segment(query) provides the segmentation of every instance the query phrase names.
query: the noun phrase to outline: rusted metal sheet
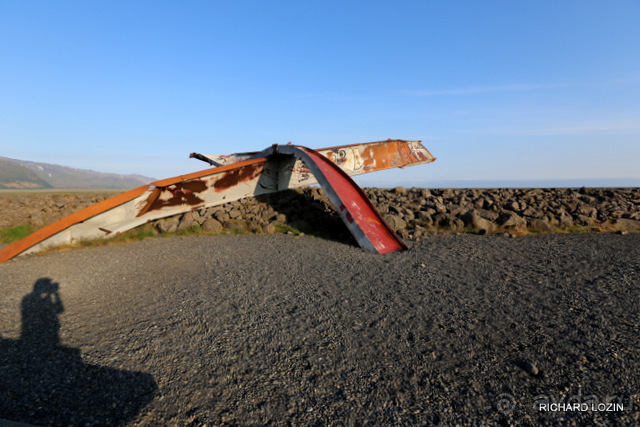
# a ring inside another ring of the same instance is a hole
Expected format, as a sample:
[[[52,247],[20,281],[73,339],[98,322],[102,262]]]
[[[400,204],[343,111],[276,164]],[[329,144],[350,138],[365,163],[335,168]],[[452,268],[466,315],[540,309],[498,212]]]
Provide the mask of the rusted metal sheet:
[[[350,176],[358,175],[398,167],[403,167],[424,164],[435,161],[435,157],[418,141],[392,140],[381,141],[324,148],[316,151],[334,163]],[[298,159],[294,163],[289,165],[285,172],[291,181],[290,188],[317,184],[317,180],[302,161]],[[261,152],[247,153],[240,153],[228,155],[207,155],[192,153],[190,156],[217,165],[225,165],[257,157],[264,157],[270,149]]]
[[[79,211],[26,237],[0,251],[0,263],[20,254],[33,253],[49,247],[72,243],[79,240],[109,237],[151,221],[244,198],[318,183],[318,171],[313,172],[301,158],[290,153],[274,155],[272,147],[260,153],[242,153],[234,155],[217,157],[219,162],[230,162],[214,168],[163,180],[123,193]],[[328,148],[314,152],[336,165],[346,175],[356,175],[396,167],[402,167],[432,162],[436,159],[417,141],[389,140],[385,141]],[[287,146],[278,146],[285,151]],[[354,215],[347,208],[348,215]]]
[[[360,246],[368,250],[382,254],[404,250],[408,247],[404,243],[386,223],[367,197],[352,179],[335,162],[315,151],[304,147],[286,146],[273,147],[278,153],[293,155],[307,165],[339,213],[341,218],[358,242]]]

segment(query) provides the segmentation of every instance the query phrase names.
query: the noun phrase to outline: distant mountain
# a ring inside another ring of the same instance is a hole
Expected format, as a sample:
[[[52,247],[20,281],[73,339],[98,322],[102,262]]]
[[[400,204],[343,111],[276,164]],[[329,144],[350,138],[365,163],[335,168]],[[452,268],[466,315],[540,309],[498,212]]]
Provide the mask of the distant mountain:
[[[90,170],[78,169],[57,165],[20,160],[0,157],[0,189],[40,189],[55,188],[78,189],[125,189],[138,187],[156,180],[152,178],[133,174],[126,175],[100,172]]]

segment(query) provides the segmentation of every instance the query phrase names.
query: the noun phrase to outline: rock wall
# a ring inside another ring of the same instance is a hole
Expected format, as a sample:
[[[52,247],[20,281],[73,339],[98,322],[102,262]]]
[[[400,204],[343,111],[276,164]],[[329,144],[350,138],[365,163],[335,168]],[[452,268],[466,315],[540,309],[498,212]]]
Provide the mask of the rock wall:
[[[0,192],[0,230],[24,224],[28,224],[37,229],[59,220],[72,213],[120,193],[116,191],[94,192],[30,192],[23,191],[19,192]]]
[[[428,189],[398,187],[394,189],[365,188],[364,191],[392,228],[404,238],[418,238],[429,234],[443,232],[475,232],[481,234],[508,232],[515,234],[529,232],[582,231],[640,231],[640,188],[606,189],[602,188],[558,189]],[[332,238],[347,239],[350,234],[320,188],[307,188],[244,199],[159,220],[147,225],[162,234],[197,227],[213,233],[228,231],[236,232],[273,233],[295,229],[305,233],[314,233]],[[0,204],[3,214],[0,220],[0,229],[26,223],[38,228],[55,221],[79,209],[110,197],[113,193],[75,193],[69,194],[0,194]]]

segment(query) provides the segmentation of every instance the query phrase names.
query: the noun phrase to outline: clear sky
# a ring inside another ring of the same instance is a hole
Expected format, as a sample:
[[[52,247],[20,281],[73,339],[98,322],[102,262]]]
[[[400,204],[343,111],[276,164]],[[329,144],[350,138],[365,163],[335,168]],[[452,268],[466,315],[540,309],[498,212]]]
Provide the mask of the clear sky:
[[[577,180],[589,187],[604,178],[640,186],[640,1],[576,1],[319,1],[215,1],[60,1],[0,0],[0,156],[120,173],[138,173],[160,179],[206,168],[205,164],[187,157],[190,152],[225,153],[260,150],[273,144],[290,142],[314,148],[395,138],[418,139],[439,159],[434,164],[366,175],[356,180],[363,185],[391,186],[406,183],[424,186],[444,181],[467,180],[509,182],[527,180]]]

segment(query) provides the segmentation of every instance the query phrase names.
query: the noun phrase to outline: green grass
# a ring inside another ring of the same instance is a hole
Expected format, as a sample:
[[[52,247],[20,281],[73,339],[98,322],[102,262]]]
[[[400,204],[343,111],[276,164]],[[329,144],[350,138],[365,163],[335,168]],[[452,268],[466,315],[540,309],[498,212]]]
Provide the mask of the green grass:
[[[111,238],[105,239],[93,239],[81,240],[69,246],[78,247],[92,247],[105,246],[113,244],[120,244],[143,240],[151,238],[157,237],[157,233],[149,228],[137,228],[123,232]]]
[[[163,236],[166,236],[174,235],[179,236],[186,236],[199,235],[206,234],[203,229],[199,226],[196,226],[198,225],[183,229],[180,229],[172,233],[168,233]]]
[[[301,233],[301,231],[286,224],[275,224],[276,230],[279,233],[285,234],[289,232],[290,232],[295,235],[297,235]]]
[[[29,225],[21,225],[1,230],[0,231],[0,243],[4,243],[9,244],[17,241],[33,233],[36,230]]]

